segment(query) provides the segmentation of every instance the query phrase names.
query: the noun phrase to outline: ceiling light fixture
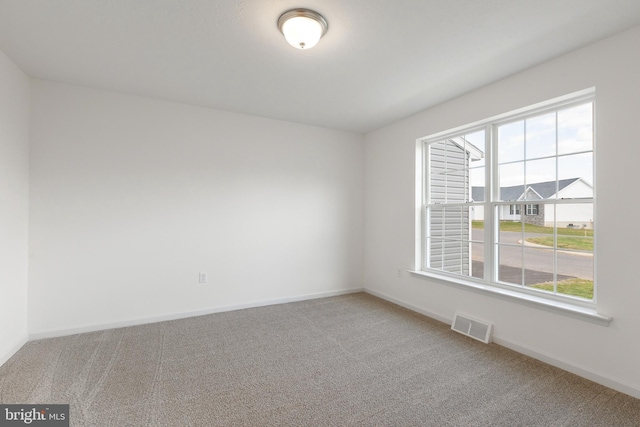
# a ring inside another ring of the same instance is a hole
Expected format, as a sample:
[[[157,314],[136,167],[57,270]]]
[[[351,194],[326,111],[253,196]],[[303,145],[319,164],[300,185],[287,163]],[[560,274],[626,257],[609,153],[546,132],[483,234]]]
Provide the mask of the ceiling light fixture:
[[[288,43],[294,47],[300,49],[309,49],[316,45],[322,36],[327,32],[328,26],[326,19],[317,12],[307,9],[298,8],[284,12],[279,18],[277,22],[279,29],[285,37]]]

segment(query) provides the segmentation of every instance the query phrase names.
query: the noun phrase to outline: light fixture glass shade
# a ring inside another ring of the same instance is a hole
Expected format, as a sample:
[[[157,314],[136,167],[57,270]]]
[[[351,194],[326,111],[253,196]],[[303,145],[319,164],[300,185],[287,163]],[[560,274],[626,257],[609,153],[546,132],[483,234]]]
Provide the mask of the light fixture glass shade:
[[[293,9],[282,14],[278,21],[278,26],[289,44],[298,49],[308,49],[316,45],[322,36],[325,34],[328,27],[326,20],[316,12],[306,9]]]

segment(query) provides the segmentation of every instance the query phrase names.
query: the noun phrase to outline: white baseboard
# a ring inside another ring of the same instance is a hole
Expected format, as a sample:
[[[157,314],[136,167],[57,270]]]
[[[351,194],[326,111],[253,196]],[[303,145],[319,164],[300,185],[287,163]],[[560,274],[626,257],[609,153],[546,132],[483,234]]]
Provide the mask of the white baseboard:
[[[619,379],[615,379],[569,362],[558,358],[555,356],[538,351],[518,343],[498,337],[494,335],[492,340],[497,344],[515,351],[574,374],[630,396],[640,399],[640,388],[636,386],[626,383]],[[445,323],[451,326],[452,320],[414,305],[393,297],[381,292],[365,288],[365,292],[408,309]]]
[[[512,341],[502,339],[494,336],[493,341],[497,344],[561,369],[620,392],[631,396],[640,399],[640,388],[636,387],[621,380],[612,378],[607,376],[558,358],[555,356],[538,351]]]
[[[419,313],[447,324],[450,325],[452,324],[452,320],[440,315],[424,309],[396,298],[390,296],[384,293],[370,289],[365,289],[364,292],[365,292],[403,307],[415,312]]]
[[[77,334],[139,325],[186,318],[231,311],[294,302],[322,298],[364,292],[363,288],[321,292],[290,297],[257,301],[241,304],[188,312],[174,313],[174,314],[135,319],[119,322],[88,325],[80,327],[47,331],[29,334],[29,341],[34,340],[72,335]]]
[[[6,353],[2,355],[0,355],[0,366],[4,365],[8,360],[24,346],[28,340],[28,337],[25,335]]]

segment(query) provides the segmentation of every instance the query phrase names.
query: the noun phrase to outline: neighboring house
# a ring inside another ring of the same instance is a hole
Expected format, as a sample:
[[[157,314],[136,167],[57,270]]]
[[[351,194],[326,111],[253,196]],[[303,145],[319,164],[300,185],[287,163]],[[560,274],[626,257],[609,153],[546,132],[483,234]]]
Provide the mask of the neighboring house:
[[[469,177],[473,162],[484,158],[484,153],[468,141],[460,137],[441,140],[429,144],[429,193],[431,206],[429,208],[430,224],[427,254],[430,268],[439,269],[464,275],[472,275],[471,250],[471,220],[484,220],[484,210],[475,208],[465,209],[460,207],[461,203],[485,200],[485,188],[472,186]],[[500,207],[499,218],[506,221],[522,221],[532,224],[552,227],[554,223],[554,210],[552,205],[545,206],[542,202],[548,199],[565,198],[592,198],[594,187],[581,177],[561,180],[536,183],[500,188],[500,200],[514,202]],[[571,225],[580,228],[593,228],[593,210],[591,204],[571,204],[558,207],[559,216],[556,226],[565,228]],[[450,203],[458,206],[448,207]]]
[[[458,137],[443,140],[430,144],[430,181],[429,186],[431,201],[442,205],[430,209],[431,220],[429,233],[431,237],[429,248],[430,267],[466,275],[471,274],[470,255],[470,247],[469,243],[471,230],[469,210],[457,208],[447,209],[446,204],[451,203],[466,203],[470,198],[470,191],[471,187],[468,170],[471,162],[483,158],[484,153],[464,138]]]
[[[537,200],[572,198],[593,198],[593,186],[582,178],[571,178],[558,181],[556,186],[556,181],[551,181],[529,184],[526,188],[522,185],[500,188],[500,199],[506,201],[519,201],[528,200],[527,204],[515,204],[500,206],[500,219],[508,221],[519,221],[542,226],[553,227],[555,216],[552,208],[546,209],[544,204],[531,202]],[[593,214],[592,205],[571,204],[558,207],[557,226],[563,228],[573,226],[579,228],[593,228]],[[484,200],[484,187],[472,187],[472,200]],[[483,211],[472,212],[472,220],[483,220]]]

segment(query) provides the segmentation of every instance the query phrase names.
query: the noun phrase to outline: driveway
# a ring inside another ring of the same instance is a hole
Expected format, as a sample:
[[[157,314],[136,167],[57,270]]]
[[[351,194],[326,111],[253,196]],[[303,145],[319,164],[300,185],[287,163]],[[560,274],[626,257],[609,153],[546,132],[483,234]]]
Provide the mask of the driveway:
[[[536,247],[525,247],[525,285],[529,285],[553,280],[553,250]],[[557,251],[558,281],[572,277],[577,277],[593,281],[593,257],[564,251]],[[520,284],[522,275],[522,252],[520,248],[504,247],[501,253],[500,262],[500,279],[507,282]],[[472,257],[473,261],[473,276],[481,278],[483,266],[484,254],[482,245],[473,245]],[[514,232],[500,232],[500,243],[519,245],[523,237],[522,233]],[[483,236],[483,229],[473,229],[472,234],[474,240],[481,240]],[[524,239],[545,235],[533,233],[524,233]]]

